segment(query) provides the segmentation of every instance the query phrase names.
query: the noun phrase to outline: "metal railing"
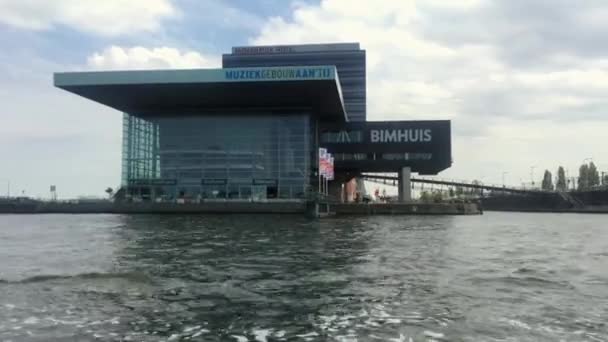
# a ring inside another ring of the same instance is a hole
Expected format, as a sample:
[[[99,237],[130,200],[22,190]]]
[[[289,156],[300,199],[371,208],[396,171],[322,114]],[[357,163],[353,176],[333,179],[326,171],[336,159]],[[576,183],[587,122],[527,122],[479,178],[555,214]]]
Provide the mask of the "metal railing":
[[[418,183],[466,188],[503,192],[526,193],[543,193],[547,191],[536,188],[517,187],[494,184],[488,184],[481,182],[475,182],[449,179],[417,177],[415,178],[411,178],[411,183]],[[398,177],[392,176],[385,176],[364,174],[363,178],[367,180],[382,180],[391,181],[395,183],[398,182]]]

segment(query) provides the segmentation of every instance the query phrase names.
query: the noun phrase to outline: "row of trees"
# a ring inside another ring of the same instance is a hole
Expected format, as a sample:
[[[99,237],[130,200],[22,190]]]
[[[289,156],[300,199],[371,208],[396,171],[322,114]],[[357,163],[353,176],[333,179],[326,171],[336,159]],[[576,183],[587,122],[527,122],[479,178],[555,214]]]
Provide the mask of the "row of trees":
[[[446,189],[428,190],[422,190],[420,193],[420,201],[427,203],[439,203],[447,199],[463,199],[471,197],[477,197],[482,195],[482,189],[466,188],[459,186],[455,187],[450,187]],[[471,183],[480,185],[483,184],[479,181],[475,180]]]
[[[579,174],[577,186],[578,190],[584,190],[601,185],[608,185],[608,175],[601,175],[592,161],[588,164],[582,164],[579,169]],[[549,190],[566,191],[569,187],[569,182],[566,178],[565,169],[561,166],[559,166],[555,185],[553,183],[553,178],[552,174],[549,170],[545,170],[541,186],[542,190]]]

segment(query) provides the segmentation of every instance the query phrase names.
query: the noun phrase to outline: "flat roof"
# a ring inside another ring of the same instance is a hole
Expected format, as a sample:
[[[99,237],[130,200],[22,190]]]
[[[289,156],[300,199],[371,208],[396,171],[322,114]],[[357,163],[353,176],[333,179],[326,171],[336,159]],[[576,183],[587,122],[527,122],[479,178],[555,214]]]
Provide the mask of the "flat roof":
[[[186,111],[214,110],[247,108],[252,109],[276,109],[287,108],[310,109],[322,117],[334,121],[348,121],[337,71],[335,66],[293,66],[291,67],[270,67],[170,70],[101,71],[95,72],[63,72],[54,74],[54,85],[57,87],[129,114],[143,116],[179,110]]]

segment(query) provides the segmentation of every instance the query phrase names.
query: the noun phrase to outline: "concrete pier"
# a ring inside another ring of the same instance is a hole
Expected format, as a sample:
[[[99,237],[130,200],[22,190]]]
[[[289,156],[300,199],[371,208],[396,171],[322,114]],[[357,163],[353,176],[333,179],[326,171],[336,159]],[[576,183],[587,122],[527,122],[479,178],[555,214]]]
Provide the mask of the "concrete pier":
[[[115,203],[108,201],[107,202],[83,203],[39,202],[31,205],[17,205],[0,207],[0,213],[20,213],[43,214],[55,213],[74,214],[98,214],[102,213],[119,214],[166,214],[211,213],[223,213],[227,214],[238,213],[267,213],[290,214],[302,214],[306,212],[307,208],[307,204],[303,201],[286,201],[262,202],[232,201],[217,201],[201,203],[156,203],[152,202],[126,203]]]
[[[482,214],[481,207],[476,203],[417,203],[412,202],[408,203],[384,203],[362,204],[335,204],[331,206],[331,210],[337,215],[478,215]]]
[[[398,174],[398,195],[400,203],[408,203],[412,201],[411,186],[411,167],[403,167]]]

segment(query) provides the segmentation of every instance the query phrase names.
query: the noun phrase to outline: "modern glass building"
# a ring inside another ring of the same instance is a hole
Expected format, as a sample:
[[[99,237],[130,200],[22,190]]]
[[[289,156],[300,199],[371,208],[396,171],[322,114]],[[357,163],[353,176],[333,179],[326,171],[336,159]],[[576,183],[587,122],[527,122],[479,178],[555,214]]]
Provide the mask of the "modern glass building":
[[[55,86],[123,112],[123,127],[121,193],[127,198],[158,201],[304,201],[309,193],[319,191],[318,150],[323,146],[336,156],[337,184],[364,172],[397,172],[405,168],[422,173],[433,174],[451,166],[450,121],[418,121],[365,122],[365,52],[355,44],[246,47],[234,48],[232,54],[224,55],[224,68],[218,69],[82,72],[55,73],[54,79]]]

